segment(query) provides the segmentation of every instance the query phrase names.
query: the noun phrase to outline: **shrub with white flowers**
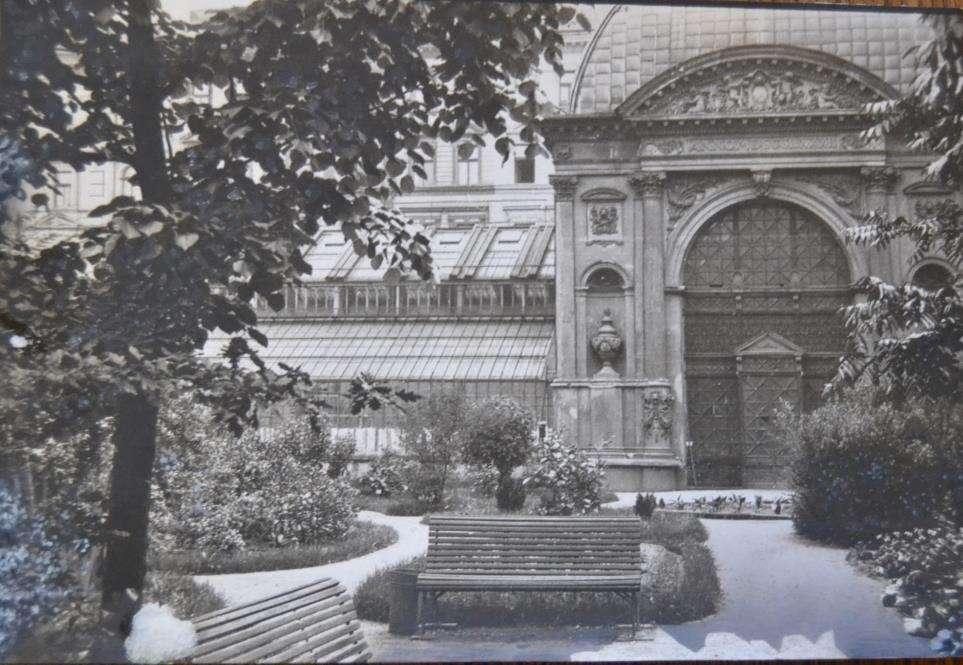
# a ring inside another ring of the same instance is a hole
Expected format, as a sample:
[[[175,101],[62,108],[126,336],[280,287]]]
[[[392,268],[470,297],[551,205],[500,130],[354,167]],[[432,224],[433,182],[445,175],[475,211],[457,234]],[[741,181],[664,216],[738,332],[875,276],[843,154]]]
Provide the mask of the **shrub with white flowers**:
[[[567,442],[561,432],[554,431],[547,434],[543,441],[536,443],[532,462],[523,480],[526,488],[540,490],[539,506],[537,510],[540,514],[555,515],[587,514],[597,512],[601,504],[604,480],[604,470],[600,463],[585,458],[576,446]]]
[[[156,466],[151,520],[154,546],[163,549],[191,549],[206,552],[228,552],[252,546],[306,544],[343,536],[355,518],[352,503],[355,491],[342,480],[329,477],[325,468],[330,440],[327,432],[315,432],[303,422],[293,418],[266,433],[250,430],[238,438],[212,423],[203,409],[182,404],[162,418],[161,434],[162,450]],[[184,418],[204,425],[198,430],[183,426]]]

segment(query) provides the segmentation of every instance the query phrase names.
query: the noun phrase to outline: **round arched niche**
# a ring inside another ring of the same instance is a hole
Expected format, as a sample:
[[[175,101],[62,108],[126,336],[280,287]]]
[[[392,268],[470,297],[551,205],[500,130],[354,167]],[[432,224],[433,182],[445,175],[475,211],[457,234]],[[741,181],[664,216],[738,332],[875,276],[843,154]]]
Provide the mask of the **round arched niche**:
[[[620,376],[625,376],[626,368],[626,346],[630,332],[626,323],[629,319],[626,309],[627,279],[620,267],[614,264],[604,263],[592,266],[584,275],[583,282],[585,297],[585,342],[589,359],[588,368],[589,376],[596,376],[604,365],[604,361],[593,349],[592,340],[602,329],[607,330],[610,324],[622,339],[622,347],[616,358],[611,360],[611,368]]]
[[[933,291],[943,288],[956,286],[956,281],[954,273],[947,266],[935,261],[929,261],[923,263],[915,268],[912,272],[911,283],[917,286],[928,290]]]

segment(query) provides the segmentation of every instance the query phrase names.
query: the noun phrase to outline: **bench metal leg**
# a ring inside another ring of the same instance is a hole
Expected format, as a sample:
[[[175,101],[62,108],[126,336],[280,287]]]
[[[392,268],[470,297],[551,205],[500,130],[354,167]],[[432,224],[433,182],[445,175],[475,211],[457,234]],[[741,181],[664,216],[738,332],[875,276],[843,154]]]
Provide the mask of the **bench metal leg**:
[[[634,611],[633,634],[633,638],[637,637],[639,628],[640,618],[640,606],[641,596],[640,591],[637,591],[633,594],[634,598]]]

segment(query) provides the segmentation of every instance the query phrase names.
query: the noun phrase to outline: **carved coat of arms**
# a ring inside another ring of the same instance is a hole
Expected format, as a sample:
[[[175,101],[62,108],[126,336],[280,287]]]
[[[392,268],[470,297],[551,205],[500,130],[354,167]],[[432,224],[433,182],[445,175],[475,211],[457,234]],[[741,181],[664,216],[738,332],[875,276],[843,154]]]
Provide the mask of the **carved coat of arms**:
[[[619,231],[618,207],[613,205],[608,206],[594,206],[590,208],[589,215],[591,234],[594,236],[617,235]]]

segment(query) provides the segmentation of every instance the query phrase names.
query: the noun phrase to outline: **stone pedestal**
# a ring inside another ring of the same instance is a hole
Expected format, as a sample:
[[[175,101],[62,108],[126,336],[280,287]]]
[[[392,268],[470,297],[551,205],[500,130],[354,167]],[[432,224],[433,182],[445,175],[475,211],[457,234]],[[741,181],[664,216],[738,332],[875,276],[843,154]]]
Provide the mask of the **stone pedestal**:
[[[557,380],[552,385],[555,410],[555,423],[591,457],[605,463],[607,488],[616,491],[654,491],[678,489],[684,484],[684,458],[676,451],[685,450],[675,424],[677,403],[669,383],[664,380],[637,380],[598,375],[589,380]]]

